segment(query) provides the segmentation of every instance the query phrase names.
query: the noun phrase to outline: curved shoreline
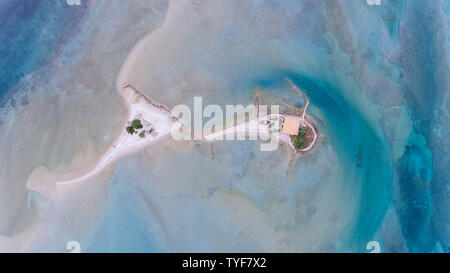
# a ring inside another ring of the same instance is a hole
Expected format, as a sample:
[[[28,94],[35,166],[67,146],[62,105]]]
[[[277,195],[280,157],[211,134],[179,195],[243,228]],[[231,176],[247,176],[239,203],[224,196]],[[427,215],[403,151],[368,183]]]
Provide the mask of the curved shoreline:
[[[116,78],[116,89],[123,100],[124,106],[127,110],[127,123],[123,125],[123,131],[100,158],[95,166],[85,171],[75,172],[84,174],[60,181],[41,181],[32,174],[28,179],[26,186],[30,190],[42,193],[44,188],[52,187],[49,192],[53,191],[55,186],[73,184],[81,182],[96,175],[104,170],[111,164],[117,160],[125,156],[143,149],[157,141],[166,137],[170,134],[173,125],[180,121],[175,121],[173,116],[167,106],[153,102],[152,100],[146,97],[134,87],[132,77],[135,72],[133,67],[138,59],[141,53],[146,50],[146,46],[152,38],[163,30],[174,15],[179,9],[180,5],[174,1],[169,1],[168,12],[164,21],[157,29],[140,39],[127,56]],[[156,135],[148,135],[144,138],[134,135],[128,134],[125,129],[130,121],[137,118],[142,119],[154,128]],[[304,118],[305,114],[303,112],[302,119],[312,130],[314,134],[314,138],[311,144],[304,149],[297,151],[288,138],[288,140],[278,137],[279,141],[286,143],[296,152],[306,152],[311,150],[314,146],[318,138],[315,128]],[[239,124],[235,126],[224,130],[224,132],[244,125],[246,124]],[[58,177],[72,176],[76,173],[66,173]],[[290,115],[278,115],[278,118],[285,116]],[[257,124],[258,118],[252,121]],[[207,135],[204,139],[208,139]]]
[[[141,138],[137,134],[131,135],[124,130],[118,138],[103,155],[94,167],[82,175],[74,178],[60,181],[54,181],[54,186],[76,184],[93,177],[105,170],[108,166],[117,160],[125,156],[141,150],[159,140],[169,136],[173,126],[180,121],[174,121],[172,115],[166,106],[156,104],[147,98],[131,85],[127,84],[121,89],[124,101],[128,107],[128,115],[127,122],[123,127],[125,128],[132,119],[141,119],[146,123],[151,124],[151,127],[155,130],[154,134]],[[299,151],[292,144],[289,137],[279,132],[276,133],[270,132],[268,125],[262,125],[261,121],[271,120],[275,118],[279,120],[283,117],[288,117],[299,118],[298,116],[279,114],[269,114],[222,130],[203,137],[203,140],[210,142],[214,141],[224,136],[228,133],[241,133],[254,132],[258,134],[265,134],[270,137],[276,137],[278,141],[287,144],[296,153],[302,153],[310,151],[314,146],[318,138],[317,133],[313,125],[307,119],[301,119],[313,132],[314,136],[313,141],[305,148]],[[36,174],[34,171],[27,181],[27,189],[47,195],[54,189],[42,189],[42,183],[36,178]]]
[[[229,133],[231,134],[240,133],[246,133],[255,132],[259,134],[267,135],[267,132],[271,130],[265,125],[259,124],[263,121],[274,118],[280,119],[281,117],[285,117],[300,118],[297,116],[281,114],[269,114],[248,121],[244,123],[238,124],[208,135],[203,137],[203,139],[210,142],[221,139]],[[288,144],[290,148],[294,150],[294,152],[305,152],[309,151],[313,148],[317,141],[318,137],[317,133],[313,125],[305,119],[303,119],[307,126],[312,129],[314,136],[313,140],[308,147],[298,151],[293,145],[288,137],[283,134],[277,133],[271,135],[271,137],[276,137],[281,142]]]
[[[128,108],[127,123],[123,125],[123,130],[121,134],[113,143],[102,156],[94,167],[89,169],[83,174],[70,179],[65,179],[53,181],[40,181],[39,172],[33,172],[28,179],[26,186],[28,190],[38,192],[48,197],[56,186],[79,183],[95,176],[106,169],[112,163],[125,156],[143,149],[149,145],[168,136],[174,123],[171,114],[165,106],[157,105],[152,102],[130,85],[126,85],[121,90],[124,101]],[[125,128],[128,124],[128,122],[136,118],[142,119],[144,123],[148,124],[155,130],[143,138],[139,137],[137,134],[131,135],[126,132]],[[65,173],[58,175],[53,172],[53,179],[61,179],[61,176],[70,176],[70,173]]]
[[[168,137],[173,127],[178,121],[174,121],[174,117],[166,106],[153,103],[130,84],[126,84],[120,89],[122,97],[128,109],[127,122],[123,127],[122,133],[113,143],[103,155],[94,167],[83,174],[71,179],[65,179],[61,181],[54,181],[53,187],[51,182],[47,182],[52,189],[43,189],[42,183],[34,176],[38,175],[34,172],[29,178],[27,182],[27,189],[41,193],[45,195],[49,195],[49,190],[52,191],[54,186],[79,183],[92,177],[98,174],[104,170],[111,164],[117,160],[125,156],[141,150],[159,140]],[[270,114],[260,117],[258,117],[247,122],[236,125],[203,137],[203,140],[210,142],[217,140],[230,133],[244,133],[253,132],[259,135],[264,135],[277,138],[278,141],[287,144],[296,153],[304,153],[310,151],[314,146],[318,138],[317,133],[313,125],[302,115],[301,119],[312,131],[314,135],[313,141],[305,148],[301,150],[297,150],[293,145],[288,135],[277,132],[271,132],[267,124],[263,125],[261,121],[285,118],[286,117],[301,118],[297,116],[281,114]],[[129,122],[135,119],[142,119],[144,123],[149,124],[155,130],[154,134],[141,138],[137,134],[133,135],[128,134],[125,129]],[[65,173],[66,177],[71,173]]]
[[[155,142],[163,138],[168,136],[173,122],[169,110],[163,105],[159,105],[147,98],[130,84],[128,77],[132,72],[133,64],[137,59],[142,50],[145,50],[144,44],[157,32],[165,25],[171,11],[176,5],[173,1],[169,1],[168,13],[164,21],[161,26],[138,41],[133,47],[123,63],[116,79],[116,90],[122,98],[124,106],[127,112],[127,122],[139,116],[145,116],[152,125],[159,127],[154,131],[159,134],[154,137],[148,136],[143,139],[139,139],[137,135],[132,136],[123,131],[120,135],[102,155],[95,166],[81,171],[60,173],[54,173],[47,170],[43,173],[43,167],[36,168],[29,177],[26,184],[27,190],[38,192],[46,196],[50,196],[58,185],[65,185],[79,183],[92,177],[105,170],[111,164],[117,160],[125,156],[138,151]],[[43,176],[50,176],[52,181],[41,181]],[[125,123],[122,130],[129,124]],[[79,173],[83,173],[80,177]]]
[[[289,141],[288,145],[297,153],[306,152],[310,151],[313,148],[317,141],[318,137],[315,127],[306,119],[304,119],[304,114],[302,122],[305,122],[308,127],[311,128],[312,131],[314,135],[313,141],[311,142],[309,146],[301,150],[297,150],[293,145],[291,141]],[[291,117],[295,117],[297,116],[285,115],[280,115],[283,116]]]

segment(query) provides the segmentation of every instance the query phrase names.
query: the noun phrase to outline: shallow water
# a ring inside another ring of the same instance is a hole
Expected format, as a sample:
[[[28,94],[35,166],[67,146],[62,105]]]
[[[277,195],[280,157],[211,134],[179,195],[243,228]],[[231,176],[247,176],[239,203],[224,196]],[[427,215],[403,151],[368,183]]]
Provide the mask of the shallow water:
[[[448,37],[449,7],[447,1],[403,1],[397,0],[378,7],[366,5],[364,1],[184,1],[172,2],[167,9],[167,1],[91,2],[82,12],[70,15],[78,18],[73,36],[67,38],[49,24],[41,27],[55,33],[39,44],[49,44],[38,57],[21,56],[33,60],[13,71],[7,59],[2,80],[13,74],[7,86],[2,84],[5,102],[1,118],[3,147],[2,160],[8,163],[1,168],[1,201],[11,205],[0,211],[0,234],[12,236],[12,246],[22,247],[13,238],[37,224],[53,225],[58,235],[52,243],[38,242],[28,249],[35,251],[66,250],[59,240],[80,239],[85,251],[161,252],[180,251],[366,251],[366,244],[372,240],[380,241],[383,251],[449,252],[448,150],[449,122],[448,82],[449,42]],[[79,214],[81,232],[58,228],[69,220],[76,207],[60,200],[57,217],[45,217],[56,208],[37,198],[30,210],[26,210],[25,180],[35,167],[45,166],[54,171],[76,170],[94,162],[117,133],[125,113],[114,87],[121,65],[137,40],[150,33],[149,40],[126,79],[155,101],[171,106],[181,103],[192,105],[194,96],[202,96],[204,104],[250,104],[258,87],[264,93],[300,107],[305,103],[286,83],[287,76],[303,89],[311,100],[310,113],[317,121],[322,135],[315,154],[296,159],[290,178],[285,177],[290,155],[285,146],[274,152],[260,152],[258,143],[235,141],[215,144],[216,159],[210,160],[209,145],[166,140],[135,155],[123,159],[108,174],[92,184],[98,195],[83,195],[91,186],[83,185],[72,198],[81,202],[86,198],[98,207],[96,211]],[[21,121],[30,127],[26,135],[12,125]],[[49,6],[27,7],[38,15]],[[422,24],[417,18],[431,18],[429,24]],[[4,42],[12,45],[22,40],[18,38]],[[24,25],[23,35],[33,37]],[[0,4],[0,11],[8,9],[7,4]],[[13,56],[9,47],[2,54]],[[54,24],[61,23],[63,19],[54,18]]]
[[[39,4],[35,0],[33,5],[27,6],[38,17],[15,18],[21,22],[8,21],[8,25],[27,26],[21,34],[25,46],[37,50],[36,54],[43,54],[38,58],[46,58],[45,62],[38,67],[29,67],[30,71],[10,89],[5,91],[5,103],[1,109],[0,124],[1,158],[4,163],[0,167],[0,204],[0,233],[9,237],[28,229],[39,218],[36,214],[36,208],[27,209],[27,198],[26,181],[35,168],[44,166],[53,171],[76,171],[94,164],[100,155],[114,139],[121,128],[116,128],[125,118],[125,110],[115,88],[115,79],[125,57],[140,37],[157,26],[164,16],[167,6],[164,1],[157,1],[149,8],[149,1],[137,1],[127,11],[117,2],[113,4],[95,1],[83,1],[87,6],[83,5],[81,9],[90,11],[83,16],[73,17],[73,13],[78,14],[81,7],[62,5],[63,1],[48,1]],[[25,42],[37,39],[31,28],[35,29],[37,19],[43,21],[41,40],[36,41],[39,45]],[[62,39],[52,43],[50,47],[44,49],[40,41],[67,34],[74,34],[68,39]],[[1,79],[13,78],[9,70],[16,69],[14,73],[22,73],[22,66],[15,66],[2,71]],[[8,61],[17,63],[25,57],[17,53],[8,55]],[[49,22],[50,15],[64,17]],[[6,42],[1,52],[11,52]],[[71,15],[59,13],[59,8]],[[133,32],[123,32],[132,26]],[[47,18],[39,14],[48,14]],[[141,17],[150,14],[155,16]]]

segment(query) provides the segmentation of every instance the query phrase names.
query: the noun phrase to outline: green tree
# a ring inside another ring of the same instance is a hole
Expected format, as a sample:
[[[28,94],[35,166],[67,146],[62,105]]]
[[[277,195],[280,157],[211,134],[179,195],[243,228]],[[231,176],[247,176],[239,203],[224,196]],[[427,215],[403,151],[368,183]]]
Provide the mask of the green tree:
[[[134,126],[128,126],[127,125],[126,130],[130,135],[132,135],[136,132],[134,128],[132,127]]]
[[[290,137],[293,144],[296,149],[299,150],[303,149],[305,145],[305,138],[297,135],[291,135]]]
[[[306,148],[306,142],[307,128],[305,127],[303,127],[299,129],[299,134],[297,135],[291,135],[290,138],[294,146],[297,150],[301,150],[305,148]]]
[[[305,127],[303,127],[299,129],[299,133],[298,135],[302,137],[306,137],[307,132],[307,128]]]
[[[143,131],[139,133],[139,137],[142,138],[146,137],[145,136],[145,131]]]
[[[134,119],[131,124],[134,129],[139,129],[143,128],[143,125],[142,125],[140,120],[138,119]]]

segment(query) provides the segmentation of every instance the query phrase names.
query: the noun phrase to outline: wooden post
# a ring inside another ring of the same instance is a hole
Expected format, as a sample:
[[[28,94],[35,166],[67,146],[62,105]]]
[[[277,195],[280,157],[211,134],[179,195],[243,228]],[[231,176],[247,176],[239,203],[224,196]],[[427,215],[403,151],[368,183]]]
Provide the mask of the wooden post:
[[[214,160],[215,156],[214,147],[214,143],[211,143],[210,146],[210,151],[212,160]]]
[[[258,119],[259,115],[259,93],[257,90],[255,95],[254,102],[254,103],[256,107],[257,117]]]
[[[291,157],[290,160],[287,170],[287,178],[291,177],[290,176],[291,169],[296,159],[297,155],[297,154],[298,153],[294,152]]]

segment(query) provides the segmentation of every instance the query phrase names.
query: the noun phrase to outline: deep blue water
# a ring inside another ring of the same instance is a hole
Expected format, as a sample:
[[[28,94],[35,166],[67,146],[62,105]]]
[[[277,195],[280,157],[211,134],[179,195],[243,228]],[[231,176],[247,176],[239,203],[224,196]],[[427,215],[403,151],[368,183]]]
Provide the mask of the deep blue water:
[[[388,207],[393,204],[398,214],[404,239],[410,251],[432,251],[439,240],[447,253],[449,248],[448,178],[450,174],[449,167],[444,164],[448,161],[449,136],[436,136],[442,125],[435,112],[445,103],[440,99],[448,90],[437,82],[449,72],[441,67],[442,43],[439,39],[440,24],[431,5],[424,5],[422,1],[409,1],[406,13],[402,1],[392,1],[392,5],[379,8],[380,14],[387,26],[390,36],[399,40],[402,53],[398,65],[404,75],[399,84],[413,124],[413,132],[405,148],[404,153],[397,162],[393,162],[390,148],[384,136],[378,134],[365,117],[347,101],[339,87],[319,79],[297,74],[281,72],[258,84],[265,86],[280,85],[288,75],[311,99],[312,107],[323,113],[324,130],[344,169],[349,175],[345,182],[348,186],[361,185],[360,200],[360,209],[349,244],[361,251],[379,228]],[[49,63],[76,30],[86,13],[86,6],[69,6],[62,0],[45,1],[33,0],[2,0],[0,4],[0,98],[0,105],[11,93],[11,89],[28,74]],[[128,201],[127,196],[134,194],[125,187],[112,187],[111,204],[104,223],[96,235],[90,250],[143,251],[155,250],[153,244],[146,239],[152,236],[141,226],[145,225],[139,215],[133,214],[135,204]],[[398,193],[393,191],[393,169],[398,173]],[[407,27],[400,34],[398,26],[403,18]],[[416,18],[428,18],[427,25]]]
[[[0,2],[0,20],[1,24],[0,31],[0,101],[4,101],[10,89],[18,83],[25,75],[46,64],[50,57],[58,53],[58,49],[63,45],[75,30],[86,11],[85,5],[79,6],[68,6],[65,1],[54,0],[50,1],[28,0],[22,0],[18,1],[10,0]]]
[[[301,75],[289,73],[282,73],[281,75],[277,75],[271,80],[261,83],[266,87],[273,85],[282,84],[287,76],[297,84],[308,96],[311,100],[311,108],[316,108],[323,113],[325,127],[327,138],[334,150],[340,162],[348,176],[343,183],[351,187],[357,184],[361,184],[361,192],[357,195],[360,200],[360,210],[349,247],[362,251],[375,233],[382,221],[393,195],[392,183],[392,162],[390,148],[385,139],[377,135],[366,119],[344,98],[341,91],[320,79],[312,79]]]
[[[410,137],[404,153],[397,163],[397,170],[399,174],[399,192],[395,198],[395,204],[399,214],[403,233],[410,252],[431,252],[438,241],[445,252],[449,252],[450,242],[449,226],[450,222],[448,188],[448,178],[450,174],[450,169],[447,163],[449,159],[448,151],[449,145],[449,131],[444,129],[448,121],[445,114],[442,110],[448,108],[443,97],[450,90],[448,79],[448,50],[444,38],[448,26],[442,20],[447,18],[438,15],[441,7],[439,1],[425,5],[420,1],[409,1],[405,21],[406,28],[400,37],[402,48],[399,64],[405,76],[402,85],[414,132]],[[428,18],[426,25],[416,18]]]

